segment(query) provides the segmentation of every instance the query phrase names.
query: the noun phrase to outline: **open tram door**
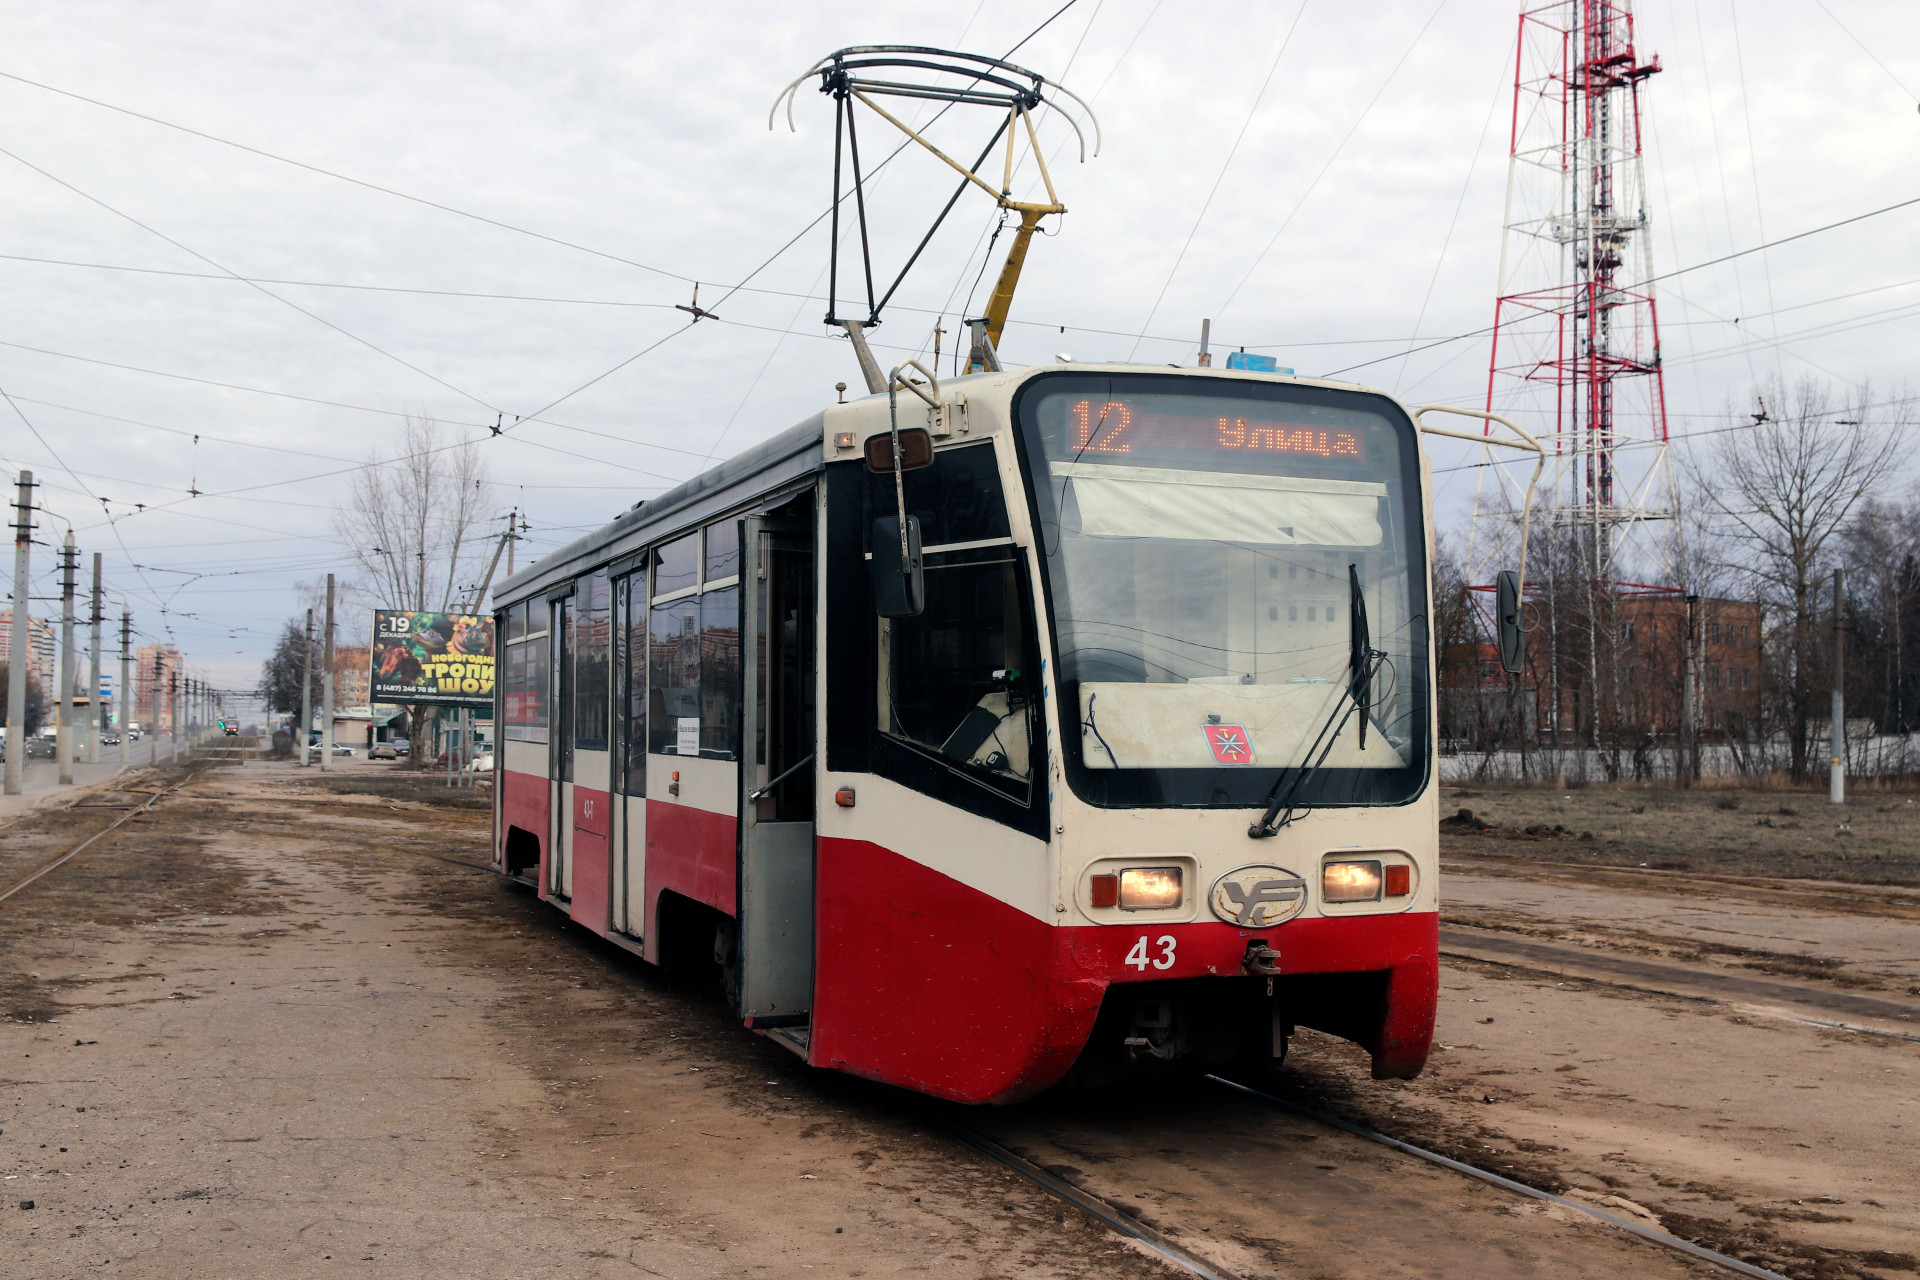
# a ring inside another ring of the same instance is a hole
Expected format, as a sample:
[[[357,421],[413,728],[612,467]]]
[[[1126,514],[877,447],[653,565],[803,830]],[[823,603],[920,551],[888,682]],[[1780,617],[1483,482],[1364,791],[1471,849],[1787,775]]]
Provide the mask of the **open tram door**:
[[[741,522],[744,554],[741,631],[742,706],[737,917],[736,1009],[748,1026],[767,1029],[790,1047],[804,1050],[812,1001],[814,960],[815,754],[815,515],[811,491]]]

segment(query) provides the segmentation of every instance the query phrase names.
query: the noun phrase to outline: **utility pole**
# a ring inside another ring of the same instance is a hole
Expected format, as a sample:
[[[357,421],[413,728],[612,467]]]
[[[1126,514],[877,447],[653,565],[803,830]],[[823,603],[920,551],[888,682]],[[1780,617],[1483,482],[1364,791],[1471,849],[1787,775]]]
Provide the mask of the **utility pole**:
[[[322,754],[321,767],[324,772],[331,772],[334,749],[334,693],[335,575],[330,573],[327,578],[327,588],[323,640],[323,663]]]
[[[1676,763],[1676,779],[1682,787],[1691,786],[1697,779],[1698,697],[1697,684],[1699,617],[1701,596],[1690,594],[1685,599],[1681,724]]]
[[[32,472],[25,470],[19,472],[15,514],[16,547],[13,582],[13,604],[9,645],[9,689],[4,790],[7,795],[21,795],[26,748],[25,730],[29,663],[29,569],[32,523]]]
[[[104,704],[100,695],[100,654],[102,611],[101,607],[102,585],[102,553],[94,552],[92,559],[92,585],[90,619],[91,632],[89,669],[90,681],[87,693],[89,712],[88,716],[87,755],[88,763],[97,765],[101,762],[102,718],[104,714]]]
[[[163,695],[163,655],[156,647],[154,658],[153,676],[150,686],[149,713],[150,718],[145,735],[149,741],[149,764],[156,765],[160,763],[161,703]]]
[[[1835,568],[1833,576],[1833,683],[1831,698],[1830,756],[1830,803],[1836,805],[1845,804],[1845,762],[1846,758],[1844,688],[1844,648],[1843,569]]]
[[[131,676],[130,614],[123,601],[122,611],[119,680],[116,689],[115,707],[120,739],[120,762],[123,770],[131,766],[131,745],[129,729],[133,704]]]
[[[168,718],[171,735],[169,757],[169,763],[178,763],[180,758],[180,727],[177,706],[179,691],[179,675],[177,670],[168,670],[167,695]]]
[[[70,528],[63,542],[61,554],[61,578],[62,604],[60,650],[57,684],[58,692],[56,732],[56,749],[59,785],[72,785],[74,781],[74,727],[72,723],[75,659],[73,642],[75,577],[77,552]]]
[[[301,670],[300,721],[298,728],[299,758],[300,767],[305,768],[310,762],[309,739],[312,721],[311,690],[311,677],[313,641],[313,610],[309,607],[306,612],[305,641]]]

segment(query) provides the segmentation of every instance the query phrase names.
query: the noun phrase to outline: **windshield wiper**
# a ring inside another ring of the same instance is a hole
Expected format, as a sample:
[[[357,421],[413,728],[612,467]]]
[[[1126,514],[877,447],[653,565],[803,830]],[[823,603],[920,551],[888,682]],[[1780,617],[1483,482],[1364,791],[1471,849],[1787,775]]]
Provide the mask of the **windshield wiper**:
[[[1366,750],[1366,728],[1370,718],[1372,686],[1386,654],[1372,647],[1366,606],[1356,566],[1350,563],[1349,664],[1346,685],[1302,760],[1312,761],[1283,769],[1270,796],[1270,804],[1260,819],[1248,828],[1249,838],[1270,838],[1301,815],[1295,808],[1296,798],[1321,768],[1356,710],[1361,717],[1358,733],[1359,750]]]

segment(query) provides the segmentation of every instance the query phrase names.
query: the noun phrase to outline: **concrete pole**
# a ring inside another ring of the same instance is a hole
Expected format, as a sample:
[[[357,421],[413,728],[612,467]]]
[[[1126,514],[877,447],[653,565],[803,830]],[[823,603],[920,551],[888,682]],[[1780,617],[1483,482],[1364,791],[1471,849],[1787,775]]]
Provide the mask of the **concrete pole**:
[[[169,669],[167,675],[166,701],[169,738],[168,764],[178,763],[180,756],[180,729],[177,708],[179,675],[177,670]]]
[[[323,667],[322,752],[321,769],[331,773],[334,750],[334,699],[335,691],[334,668],[335,594],[335,575],[328,574],[323,641]]]
[[[56,732],[56,749],[59,785],[72,785],[74,781],[75,727],[73,723],[75,671],[75,656],[73,643],[75,578],[77,551],[72,533],[70,529],[63,542],[61,554],[61,579],[62,601],[60,649],[57,683],[58,693]]]
[[[87,754],[88,763],[101,764],[101,742],[104,705],[100,692],[100,656],[102,609],[102,553],[95,552],[92,559],[92,585],[90,619],[91,624],[88,699],[89,713],[88,717]]]
[[[1830,755],[1830,803],[1836,805],[1845,804],[1845,766],[1846,756],[1844,692],[1844,646],[1843,569],[1835,569],[1833,577],[1833,684],[1831,698]]]
[[[28,673],[30,668],[29,599],[29,570],[32,523],[32,472],[24,470],[19,473],[15,513],[16,547],[12,588],[13,600],[9,646],[9,687],[4,792],[8,795],[21,795],[26,749],[25,729]]]
[[[131,742],[128,728],[134,703],[131,679],[130,614],[123,603],[121,626],[121,639],[119,677],[115,700],[115,716],[118,723],[120,742],[120,763],[123,770],[131,767]]]
[[[313,638],[313,611],[310,607],[306,612],[305,641],[301,671],[300,721],[297,727],[300,768],[308,767],[310,760],[309,740],[312,724],[311,686]]]

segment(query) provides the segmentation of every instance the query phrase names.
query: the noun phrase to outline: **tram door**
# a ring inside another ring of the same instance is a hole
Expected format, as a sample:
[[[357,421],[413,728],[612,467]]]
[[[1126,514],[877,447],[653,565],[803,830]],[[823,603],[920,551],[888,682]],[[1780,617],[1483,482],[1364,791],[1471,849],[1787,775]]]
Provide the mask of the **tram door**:
[[[571,870],[574,743],[573,738],[573,662],[576,643],[574,598],[569,596],[551,604],[554,660],[550,677],[554,708],[550,720],[549,828],[546,894],[551,898],[571,897]]]
[[[801,1026],[808,1020],[813,982],[815,824],[814,820],[815,732],[814,524],[811,494],[781,508],[743,520],[744,582],[741,620],[743,693],[740,836],[738,1009],[753,1026]]]

